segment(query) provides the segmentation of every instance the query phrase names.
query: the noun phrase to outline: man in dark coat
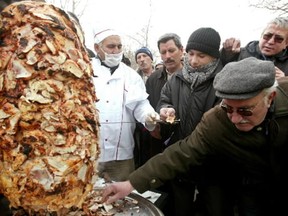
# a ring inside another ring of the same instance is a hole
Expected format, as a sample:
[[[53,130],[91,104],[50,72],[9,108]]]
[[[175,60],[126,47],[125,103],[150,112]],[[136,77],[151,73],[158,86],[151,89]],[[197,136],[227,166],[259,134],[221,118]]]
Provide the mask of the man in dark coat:
[[[156,109],[160,114],[160,116],[164,122],[169,117],[181,120],[178,124],[174,124],[171,133],[165,142],[166,147],[188,136],[195,128],[204,113],[216,105],[219,101],[215,94],[215,90],[213,87],[213,81],[215,76],[223,67],[219,57],[219,51],[221,39],[219,33],[212,28],[199,28],[192,33],[189,38],[186,47],[186,54],[183,61],[183,68],[168,80],[162,89],[160,100]],[[197,180],[194,175],[193,178],[186,174],[177,176],[173,181],[169,182],[169,195],[174,199],[170,206],[174,206],[174,213],[171,215],[184,216],[190,216],[195,209],[191,202],[195,196],[195,185]],[[161,125],[161,131],[166,130],[165,125]]]
[[[164,66],[158,70],[154,71],[148,79],[146,85],[147,93],[149,94],[148,99],[153,108],[156,109],[158,103],[160,98],[161,89],[172,75],[182,70],[183,65],[182,62],[183,52],[184,52],[182,43],[180,37],[176,34],[172,33],[163,34],[159,39],[157,43],[158,49],[162,59]]]
[[[172,179],[177,175],[188,171],[190,167],[200,166],[211,157],[222,157],[237,165],[236,173],[238,171],[242,189],[239,191],[240,209],[247,214],[266,216],[271,215],[284,215],[288,214],[287,207],[288,177],[287,173],[288,167],[288,136],[288,78],[275,80],[275,68],[273,62],[260,60],[251,57],[240,61],[227,64],[216,76],[213,84],[218,97],[223,98],[221,104],[206,112],[200,122],[190,136],[171,145],[162,153],[154,157],[128,177],[128,181],[110,184],[105,189],[103,195],[103,201],[110,203],[129,194],[135,189],[141,193],[152,188],[158,187],[168,180]]]
[[[146,82],[146,90],[149,95],[148,99],[153,108],[156,109],[158,103],[160,98],[161,89],[174,73],[181,71],[183,65],[181,61],[183,54],[183,46],[180,38],[177,34],[171,33],[167,33],[160,37],[157,43],[160,54],[164,64],[164,67],[160,69],[153,72],[149,77]],[[164,148],[163,142],[166,141],[158,135],[152,134],[143,127],[137,127],[142,130],[135,130],[135,137],[139,147],[139,151],[135,151],[139,159],[138,165],[142,165],[150,158],[156,154],[162,152]],[[136,58],[142,52],[146,52],[148,53],[147,49],[142,48],[136,52]]]
[[[259,41],[252,41],[248,43],[244,48],[240,48],[240,42],[238,39],[232,38],[227,39],[223,44],[223,48],[221,51],[221,58],[224,64],[233,61],[237,61],[249,57],[254,57],[258,59],[272,61],[276,68],[276,79],[284,76],[288,76],[288,21],[288,17],[277,17],[270,21],[265,28],[262,33]]]

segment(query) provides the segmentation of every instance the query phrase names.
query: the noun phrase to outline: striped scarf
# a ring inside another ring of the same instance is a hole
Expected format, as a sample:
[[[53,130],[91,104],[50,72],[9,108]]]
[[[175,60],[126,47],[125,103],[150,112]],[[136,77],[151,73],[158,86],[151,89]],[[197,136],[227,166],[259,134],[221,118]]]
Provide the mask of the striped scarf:
[[[218,65],[220,61],[220,59],[216,59],[213,61],[205,65],[198,68],[192,68],[189,63],[188,61],[188,57],[186,55],[184,58],[184,65],[182,71],[185,81],[186,79],[191,85],[191,91],[195,90],[193,89],[195,88],[207,80],[215,76],[216,70],[215,70]]]

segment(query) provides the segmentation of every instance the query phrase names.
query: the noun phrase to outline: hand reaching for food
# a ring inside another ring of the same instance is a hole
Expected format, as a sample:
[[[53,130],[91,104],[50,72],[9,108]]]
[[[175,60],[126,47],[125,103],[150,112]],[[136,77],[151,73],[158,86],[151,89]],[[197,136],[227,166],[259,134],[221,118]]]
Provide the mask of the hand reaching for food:
[[[160,111],[160,119],[167,122],[172,123],[175,121],[175,112],[174,108],[161,108]]]

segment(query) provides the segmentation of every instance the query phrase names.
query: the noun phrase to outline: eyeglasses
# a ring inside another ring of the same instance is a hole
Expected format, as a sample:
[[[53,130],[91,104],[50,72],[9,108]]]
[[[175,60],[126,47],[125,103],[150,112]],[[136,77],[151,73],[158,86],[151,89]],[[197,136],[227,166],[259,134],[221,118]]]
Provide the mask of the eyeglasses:
[[[236,109],[236,111],[239,115],[244,116],[252,116],[253,114],[253,110],[257,107],[259,103],[263,98],[260,98],[262,99],[258,101],[254,106],[248,107],[241,107]],[[232,114],[234,112],[234,108],[224,103],[222,99],[220,106],[226,113]]]
[[[265,34],[263,34],[262,38],[267,41],[268,41],[273,37],[275,43],[281,43],[285,40],[284,39],[282,36],[269,33]]]

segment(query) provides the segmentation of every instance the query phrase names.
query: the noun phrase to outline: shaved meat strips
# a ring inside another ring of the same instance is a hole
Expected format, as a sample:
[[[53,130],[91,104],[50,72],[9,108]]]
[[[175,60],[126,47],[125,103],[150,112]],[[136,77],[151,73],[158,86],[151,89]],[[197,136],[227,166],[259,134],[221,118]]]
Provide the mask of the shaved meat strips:
[[[99,155],[98,136],[99,126],[97,110],[95,106],[96,99],[95,90],[91,78],[93,71],[83,41],[83,35],[80,27],[75,24],[64,11],[52,5],[40,2],[23,1],[9,5],[1,12],[0,19],[0,172],[0,193],[4,194],[8,199],[12,208],[20,209],[30,215],[46,215],[50,213],[58,215],[67,215],[70,210],[81,209],[86,198],[92,192],[94,183],[97,178],[97,167],[96,163]]]

